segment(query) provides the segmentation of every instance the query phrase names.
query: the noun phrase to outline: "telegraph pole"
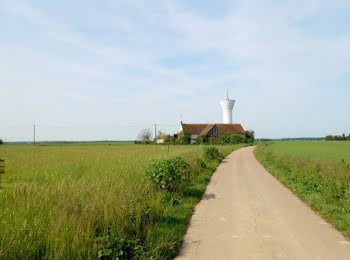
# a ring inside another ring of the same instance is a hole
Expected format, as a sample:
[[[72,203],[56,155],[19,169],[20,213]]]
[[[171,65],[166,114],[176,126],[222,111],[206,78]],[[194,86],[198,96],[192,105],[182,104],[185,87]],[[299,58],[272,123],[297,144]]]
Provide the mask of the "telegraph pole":
[[[156,123],[155,125],[155,140],[156,138]]]
[[[36,126],[34,124],[34,143],[33,141],[35,147],[35,145],[36,139],[35,141],[36,138],[36,133],[35,132],[36,128],[35,130]]]

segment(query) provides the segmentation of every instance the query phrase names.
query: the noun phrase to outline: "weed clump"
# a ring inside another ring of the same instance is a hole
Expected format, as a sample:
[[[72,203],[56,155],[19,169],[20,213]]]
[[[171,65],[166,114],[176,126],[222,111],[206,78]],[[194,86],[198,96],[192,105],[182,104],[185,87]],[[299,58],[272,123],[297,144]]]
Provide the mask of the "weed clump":
[[[206,168],[207,166],[205,162],[200,158],[196,158],[195,164],[201,168],[202,169]]]
[[[100,237],[96,239],[96,241],[100,248],[98,252],[98,258],[103,260],[112,259],[118,259],[122,260],[127,259],[144,259],[145,253],[144,249],[140,242],[140,240],[136,239],[127,239],[118,237],[113,239],[109,236],[103,236],[105,237]]]
[[[205,147],[204,150],[204,156],[207,160],[211,161],[212,160],[219,160],[223,159],[223,155],[219,153],[219,152],[217,148],[213,146],[208,146],[210,147]]]
[[[160,190],[176,191],[179,187],[183,179],[186,179],[189,175],[190,171],[189,166],[181,157],[176,157],[171,159],[160,159],[155,161],[147,167],[146,173],[150,178],[153,184],[155,184],[157,188],[162,189]]]

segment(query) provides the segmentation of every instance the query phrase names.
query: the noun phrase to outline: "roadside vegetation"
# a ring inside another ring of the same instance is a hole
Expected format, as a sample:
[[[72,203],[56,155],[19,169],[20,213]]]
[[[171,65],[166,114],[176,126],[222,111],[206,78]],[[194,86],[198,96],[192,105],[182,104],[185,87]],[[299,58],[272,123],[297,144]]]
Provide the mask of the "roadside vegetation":
[[[213,172],[224,156],[243,145],[230,145],[209,147],[175,145],[168,151],[164,146],[150,145],[143,146],[126,144],[121,145],[104,143],[91,145],[86,144],[62,145],[4,145],[0,147],[0,157],[6,160],[6,173],[2,175],[3,179],[0,195],[0,259],[7,259],[124,259],[170,259],[178,253],[194,207],[198,203]]]
[[[254,152],[256,157],[268,171],[310,206],[346,235],[350,238],[350,157],[347,156],[350,149],[350,144],[345,143],[339,144],[332,142],[335,147],[332,148],[329,143],[319,142],[277,142],[273,143],[260,143]]]

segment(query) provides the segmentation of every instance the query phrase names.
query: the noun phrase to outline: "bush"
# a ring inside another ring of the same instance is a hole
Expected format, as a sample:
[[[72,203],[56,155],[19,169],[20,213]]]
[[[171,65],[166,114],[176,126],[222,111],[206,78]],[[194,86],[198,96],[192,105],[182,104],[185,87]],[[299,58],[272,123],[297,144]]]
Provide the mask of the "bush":
[[[241,135],[228,133],[226,134],[222,134],[220,137],[220,143],[225,144],[235,144],[244,143],[246,141],[246,137]]]
[[[98,258],[101,259],[144,259],[145,251],[139,240],[128,240],[123,238],[119,238],[112,239],[108,236],[104,236],[106,237],[101,237],[96,239],[97,244],[98,244],[100,249],[98,253]]]
[[[191,140],[191,134],[187,131],[181,131],[178,136],[178,142],[181,144],[189,144]]]
[[[207,136],[203,135],[201,135],[197,137],[196,140],[198,143],[202,143],[207,142]]]
[[[153,184],[155,184],[159,189],[173,191],[177,190],[183,179],[187,178],[189,174],[189,166],[181,157],[176,157],[172,159],[159,159],[153,163],[147,168],[146,173],[150,178]]]
[[[163,144],[167,145],[170,144],[175,144],[175,140],[176,141],[174,137],[172,136],[168,136],[170,137],[166,137],[164,140]]]
[[[253,143],[255,140],[255,133],[252,129],[251,131],[246,131],[245,138],[246,139],[245,142],[248,143]]]
[[[196,163],[195,161],[196,165],[197,165],[201,168],[203,169],[207,167],[206,163],[201,159],[200,158],[196,158]]]
[[[222,155],[219,152],[217,148],[213,146],[208,146],[210,147],[205,147],[204,150],[204,157],[208,160],[222,159]]]
[[[198,175],[199,174],[204,170],[202,169],[206,169],[207,167],[206,163],[200,158],[196,157],[195,159],[194,157],[194,161],[193,159],[191,164],[190,162],[191,167],[191,171],[192,170],[194,174]]]

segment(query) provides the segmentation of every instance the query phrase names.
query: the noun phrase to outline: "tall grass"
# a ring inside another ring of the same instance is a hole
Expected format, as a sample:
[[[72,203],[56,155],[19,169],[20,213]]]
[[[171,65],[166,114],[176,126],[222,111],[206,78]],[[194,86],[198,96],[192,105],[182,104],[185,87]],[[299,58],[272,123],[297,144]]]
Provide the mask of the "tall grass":
[[[199,200],[212,173],[219,162],[213,161],[208,163],[208,168],[198,171],[193,160],[203,155],[200,146],[172,146],[169,153],[166,147],[150,145],[146,146],[136,145],[109,145],[105,144],[83,145],[51,145],[34,147],[29,145],[4,145],[0,147],[0,156],[6,160],[6,173],[2,177],[2,186],[0,190],[0,258],[13,258],[88,259],[97,258],[100,247],[96,239],[106,236],[140,240],[144,249],[146,258],[167,259],[175,255],[179,248],[194,206]],[[179,156],[188,160],[195,172],[201,172],[194,175],[189,183],[187,192],[176,194],[157,190],[143,172],[153,159]],[[239,146],[220,146],[219,149],[225,156]]]
[[[260,144],[254,151],[256,157],[269,172],[283,183],[287,187],[296,194],[310,206],[317,211],[337,228],[350,238],[350,164],[342,160],[331,161],[313,160],[293,156],[286,153],[276,152],[272,145]]]

